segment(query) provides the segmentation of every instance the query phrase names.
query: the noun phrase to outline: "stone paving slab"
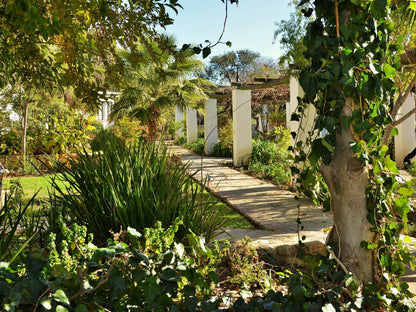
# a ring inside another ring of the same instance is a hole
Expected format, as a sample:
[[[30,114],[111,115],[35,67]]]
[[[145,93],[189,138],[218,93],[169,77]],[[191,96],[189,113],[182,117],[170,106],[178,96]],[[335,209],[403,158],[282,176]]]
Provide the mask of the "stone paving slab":
[[[324,213],[312,203],[304,199],[300,203],[294,199],[294,193],[281,189],[275,185],[255,178],[223,165],[224,163],[233,161],[229,158],[202,157],[192,153],[178,146],[171,145],[170,150],[184,162],[189,164],[189,169],[191,173],[195,174],[195,178],[201,180],[208,179],[207,185],[211,192],[226,202],[239,212],[261,228],[267,230],[286,235],[293,235],[297,237],[297,219],[299,214],[303,228],[301,232],[314,231],[323,232],[324,229],[332,226],[332,218],[328,213]]]

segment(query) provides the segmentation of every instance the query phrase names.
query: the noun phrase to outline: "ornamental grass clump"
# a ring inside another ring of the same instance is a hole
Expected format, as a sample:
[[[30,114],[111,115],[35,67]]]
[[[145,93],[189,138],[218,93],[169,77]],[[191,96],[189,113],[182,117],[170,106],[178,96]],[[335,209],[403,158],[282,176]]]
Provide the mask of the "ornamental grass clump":
[[[199,194],[202,190],[200,185],[186,174],[186,166],[173,160],[168,154],[166,146],[162,143],[150,142],[140,140],[133,144],[127,145],[118,137],[108,134],[95,139],[96,150],[92,153],[78,153],[77,158],[71,161],[68,167],[58,164],[55,177],[51,182],[55,190],[52,202],[62,211],[66,211],[68,222],[79,222],[85,224],[97,240],[104,243],[111,234],[130,227],[141,230],[147,227],[152,227],[158,221],[165,227],[169,227],[177,217],[182,218],[184,230],[177,233],[185,233],[189,229],[198,234],[205,234],[208,238],[212,238],[223,224],[216,212],[212,209],[213,203],[201,202]],[[67,181],[69,186],[62,187],[59,181]]]

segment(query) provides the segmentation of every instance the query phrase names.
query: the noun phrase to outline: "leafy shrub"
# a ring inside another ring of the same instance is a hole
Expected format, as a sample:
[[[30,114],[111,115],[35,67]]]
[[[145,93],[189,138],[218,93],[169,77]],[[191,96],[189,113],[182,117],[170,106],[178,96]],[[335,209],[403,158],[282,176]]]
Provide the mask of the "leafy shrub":
[[[263,139],[254,139],[252,142],[253,149],[252,150],[252,157],[249,163],[248,169],[263,178],[269,179],[280,185],[289,184],[290,180],[290,161],[289,163],[290,156],[287,149],[288,145],[286,140],[282,140],[278,143]]]
[[[42,154],[46,153],[51,154],[62,154],[75,153],[78,151],[88,147],[88,143],[90,140],[89,132],[95,130],[93,126],[90,123],[90,119],[85,117],[74,109],[68,108],[65,111],[53,117],[48,129],[43,129],[42,132],[35,136],[28,137],[29,149],[33,154]]]
[[[137,118],[124,116],[121,118],[117,119],[114,123],[110,128],[117,136],[121,138],[127,142],[132,142],[136,140],[140,139],[145,131],[146,127],[142,126],[141,122]]]
[[[219,127],[218,136],[218,138],[224,148],[227,148],[232,151],[233,149],[233,130],[232,119],[228,118],[225,124],[225,125]]]
[[[75,224],[70,227],[60,224],[65,236],[59,242],[54,234],[50,235],[48,245],[42,253],[29,254],[21,265],[12,267],[9,263],[0,263],[0,300],[2,307],[9,311],[43,311],[47,310],[60,311],[214,311],[219,304],[210,300],[213,293],[211,285],[219,281],[214,269],[220,260],[220,250],[217,246],[209,249],[202,238],[192,233],[187,234],[190,243],[187,247],[173,240],[181,222],[177,221],[170,227],[164,230],[158,222],[155,228],[145,229],[143,238],[136,230],[131,228],[109,240],[107,247],[99,248],[92,244],[92,236],[87,234],[86,227]]]
[[[104,130],[104,126],[103,123],[95,119],[91,118],[89,120],[89,126],[90,126],[87,130],[87,134],[92,138],[96,136],[99,132]]]
[[[229,144],[224,144],[223,142],[219,141],[218,143],[214,145],[211,156],[216,157],[226,157],[231,158],[233,153],[232,149],[232,145],[230,148]]]
[[[57,174],[51,183],[56,192],[53,203],[59,207],[54,209],[63,209],[70,212],[68,217],[88,226],[89,229],[99,241],[105,242],[109,235],[109,231],[117,232],[122,228],[133,227],[139,230],[154,226],[158,220],[165,227],[169,227],[178,216],[184,220],[183,227],[199,234],[205,233],[210,240],[224,223],[216,211],[212,209],[213,203],[201,202],[199,195],[203,188],[186,174],[187,167],[170,159],[165,144],[149,143],[142,140],[132,145],[125,145],[123,141],[114,135],[98,136],[96,143],[100,149],[91,153],[78,153],[78,159],[70,161],[69,166],[57,164],[56,170]],[[71,186],[64,189],[57,182],[65,181]]]
[[[182,145],[180,146],[185,146],[187,142],[187,138],[185,136],[181,136],[183,137],[180,137],[175,140],[175,144]]]
[[[21,146],[21,141],[20,136],[16,131],[12,129],[8,129],[8,130],[3,129],[0,134],[1,134],[0,139],[0,155],[11,155],[16,153],[20,150]]]
[[[205,155],[205,142],[203,138],[199,138],[197,141],[188,145],[187,144],[187,148],[194,152],[196,154],[201,156]]]

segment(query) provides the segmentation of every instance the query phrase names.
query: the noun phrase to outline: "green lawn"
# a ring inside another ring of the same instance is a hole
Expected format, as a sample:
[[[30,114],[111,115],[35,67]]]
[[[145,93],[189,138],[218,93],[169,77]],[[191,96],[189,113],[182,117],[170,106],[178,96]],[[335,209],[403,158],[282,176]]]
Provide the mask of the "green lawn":
[[[51,175],[44,175],[46,176],[32,177],[8,178],[3,179],[3,189],[10,189],[11,181],[18,180],[22,186],[26,199],[28,200],[37,192],[36,200],[44,200],[48,199],[49,195],[48,190],[50,190],[51,186],[49,182],[52,177]],[[205,191],[204,192],[204,201],[215,201],[216,203],[213,209],[218,209],[220,213],[223,217],[227,219],[228,223],[227,227],[236,228],[241,228],[254,229],[255,227],[246,219],[227,205],[219,200],[214,196]],[[58,181],[60,186],[64,186],[63,182]]]
[[[3,189],[9,189],[11,185],[12,181],[18,181],[21,185],[25,195],[25,198],[29,200],[37,191],[38,193],[36,197],[37,200],[43,200],[48,199],[49,195],[49,191],[51,188],[49,181],[52,177],[51,175],[47,175],[43,176],[30,177],[8,178],[3,179]],[[58,182],[60,186],[64,186],[63,182]]]

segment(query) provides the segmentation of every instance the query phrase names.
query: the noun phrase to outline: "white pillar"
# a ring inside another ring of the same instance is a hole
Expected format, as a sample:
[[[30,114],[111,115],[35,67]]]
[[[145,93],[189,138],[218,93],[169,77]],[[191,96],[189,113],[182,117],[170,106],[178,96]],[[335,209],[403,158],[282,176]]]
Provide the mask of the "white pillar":
[[[175,122],[182,122],[184,119],[184,113],[182,108],[178,106],[176,106],[175,117]],[[182,126],[180,126],[176,131],[176,137],[178,138],[183,136],[184,134],[184,130]]]
[[[235,166],[241,166],[247,163],[252,154],[252,132],[251,109],[251,90],[235,90],[232,91],[233,119],[233,162]]]
[[[188,108],[187,111],[186,123],[187,129],[187,144],[190,144],[196,142],[198,138],[197,118],[197,113],[195,109],[193,108]]]
[[[296,112],[298,105],[298,97],[301,98],[304,96],[304,93],[296,77],[290,77],[290,103],[287,103],[286,107],[287,109],[286,116],[288,128],[289,128],[291,133],[294,132],[297,134],[295,139],[291,136],[291,146],[300,141],[305,144],[307,138],[311,135],[316,135],[319,133],[312,133],[314,126],[316,114],[316,110],[313,105],[309,105],[304,108],[304,116],[300,118],[300,121],[291,121],[292,113]]]
[[[108,105],[106,101],[101,102],[102,104],[102,110],[103,120],[107,120],[108,118]]]
[[[217,110],[217,100],[213,99],[208,99],[205,105],[205,120],[204,124],[205,130],[204,128],[205,142],[205,154],[210,155],[214,146],[218,143],[218,133]]]
[[[394,138],[395,146],[395,157],[396,163],[398,167],[404,167],[403,161],[407,154],[408,154],[414,149],[416,145],[415,138],[415,115],[413,115],[397,126],[398,131],[398,135]],[[412,92],[405,101],[400,109],[398,114],[397,119],[399,119],[414,108],[415,108],[415,100],[414,95]]]

